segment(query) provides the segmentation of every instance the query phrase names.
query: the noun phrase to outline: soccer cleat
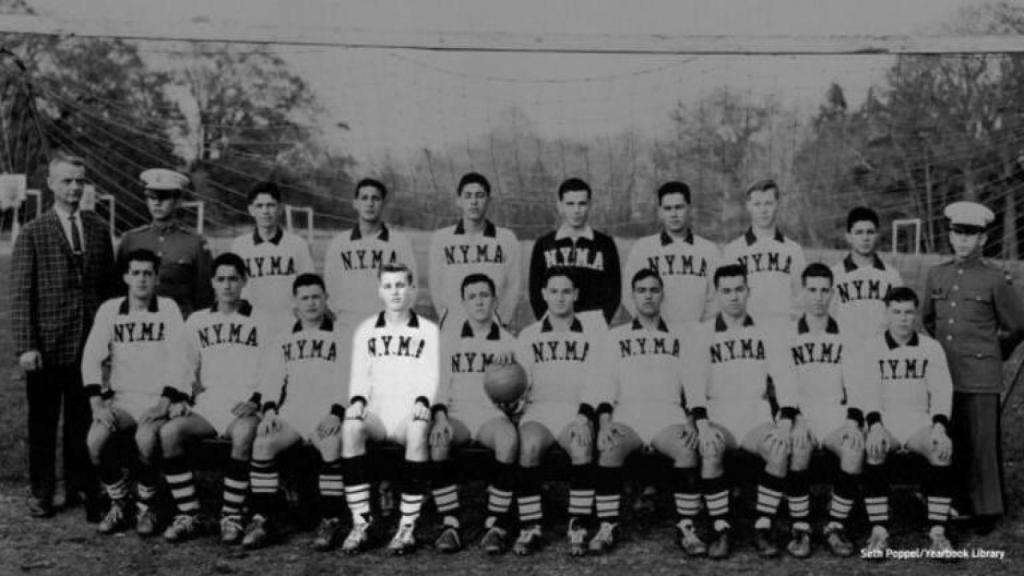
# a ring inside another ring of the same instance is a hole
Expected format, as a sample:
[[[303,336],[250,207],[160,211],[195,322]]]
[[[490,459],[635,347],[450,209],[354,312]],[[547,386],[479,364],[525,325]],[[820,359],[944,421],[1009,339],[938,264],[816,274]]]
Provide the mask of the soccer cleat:
[[[847,536],[844,528],[837,524],[826,527],[825,532],[826,541],[832,554],[838,557],[851,557],[854,553],[854,546]]]
[[[570,555],[574,557],[583,557],[586,553],[586,542],[588,534],[583,518],[571,518],[569,522],[567,533],[570,546]]]
[[[136,531],[139,536],[147,537],[156,533],[158,525],[158,519],[156,514],[150,506],[144,508],[139,506],[136,517]]]
[[[929,533],[930,542],[929,551],[933,553],[935,558],[944,561],[953,561],[957,560],[956,556],[951,554],[954,550],[951,542],[946,535],[943,527],[934,526]]]
[[[810,556],[812,548],[811,545],[811,536],[809,530],[793,529],[791,539],[787,545],[787,552],[793,557],[802,559]]]
[[[268,519],[259,514],[255,514],[252,518],[247,529],[242,542],[243,547],[249,549],[256,549],[264,547],[269,544],[271,537],[271,527]]]
[[[346,554],[353,555],[358,554],[365,550],[369,542],[369,538],[368,531],[371,524],[370,519],[362,522],[356,521],[353,526],[342,545],[342,551]]]
[[[341,527],[341,519],[336,517],[334,518],[323,518],[320,523],[315,537],[313,541],[313,549],[320,551],[327,551],[333,549],[337,544]]]
[[[507,545],[507,531],[496,526],[492,526],[487,531],[481,541],[481,546],[488,555],[498,555],[505,552]]]
[[[200,534],[202,530],[202,524],[198,515],[192,514],[177,514],[171,525],[167,527],[163,534],[164,539],[170,542],[182,542],[190,539]]]
[[[888,547],[888,538],[889,534],[887,528],[877,525],[872,528],[872,531],[865,545],[861,555],[864,557],[872,559],[884,559],[886,550]]]
[[[400,523],[398,528],[394,536],[388,546],[388,550],[391,554],[400,556],[405,555],[415,550],[416,546],[415,533],[415,524],[411,523]]]
[[[513,547],[513,551],[516,555],[523,556],[529,555],[540,549],[543,542],[542,530],[540,524],[535,524],[522,529]]]
[[[434,546],[437,551],[444,553],[455,553],[462,549],[461,536],[457,527],[446,525],[435,542]]]
[[[755,545],[761,558],[777,558],[780,554],[780,549],[774,541],[772,532],[770,528],[756,529]]]
[[[709,559],[719,560],[728,558],[730,554],[729,533],[729,529],[716,531],[715,539],[709,545],[707,553]]]
[[[700,538],[692,521],[687,519],[681,521],[676,525],[677,537],[677,542],[679,546],[688,556],[697,557],[705,555],[708,551],[708,547]]]
[[[597,533],[590,541],[588,547],[589,551],[596,554],[602,554],[611,550],[615,545],[617,537],[618,527],[618,523],[608,522],[602,522]]]
[[[242,520],[241,516],[229,515],[221,517],[220,524],[220,542],[226,545],[233,545],[241,542],[245,534],[244,528],[242,524]]]
[[[113,500],[107,513],[98,524],[97,529],[100,534],[113,534],[127,529],[130,525],[130,519],[127,511],[128,503],[123,500]]]

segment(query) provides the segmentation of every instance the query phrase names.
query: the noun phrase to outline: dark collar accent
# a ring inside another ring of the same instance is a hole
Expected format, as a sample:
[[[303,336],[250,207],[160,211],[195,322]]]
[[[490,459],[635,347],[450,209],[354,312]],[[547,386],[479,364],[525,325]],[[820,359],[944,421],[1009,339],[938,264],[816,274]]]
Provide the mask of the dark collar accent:
[[[892,350],[900,346],[899,345],[892,336],[889,330],[886,330],[884,335],[887,346],[889,350]],[[904,346],[908,346],[915,347],[919,345],[919,340],[918,333],[915,331]]]
[[[486,339],[494,341],[500,340],[500,329],[497,323],[492,321]],[[463,324],[461,332],[461,338],[474,338],[474,333],[470,323],[467,319]]]
[[[495,238],[496,236],[496,226],[489,220],[485,220],[485,225],[483,233],[484,237]],[[465,228],[462,220],[460,219],[457,223],[454,230],[454,235],[465,235]]]
[[[388,242],[390,237],[390,233],[386,224],[382,223],[380,232],[378,234],[377,238],[384,242]],[[353,241],[362,239],[362,234],[357,223],[352,229],[349,239]]]
[[[839,330],[837,322],[829,315],[826,327],[826,333],[831,334],[838,334]],[[798,334],[806,334],[810,330],[806,319],[806,315],[802,315],[798,321],[798,327],[797,325]]]
[[[668,327],[663,318],[659,318],[659,320],[656,329],[661,332],[668,333],[669,331]],[[632,322],[632,330],[643,330],[644,328],[642,324],[638,318],[634,318]]]
[[[276,246],[280,243],[283,237],[283,232],[282,227],[278,226],[274,235],[268,241],[272,244]],[[258,229],[257,231],[254,227],[253,234],[253,245],[258,245],[265,241],[259,236]]]
[[[409,309],[410,316],[408,321],[407,326],[411,328],[419,328],[419,322],[418,317],[414,310]],[[375,324],[375,328],[383,328],[387,326],[385,312],[381,311],[378,315],[377,320]]]
[[[660,240],[662,247],[673,243],[674,239],[665,229],[660,232]],[[692,231],[692,229],[688,229],[686,235],[683,239],[684,242],[692,245],[694,242],[694,237]]]
[[[716,316],[715,325],[715,332],[723,332],[728,330],[728,326],[727,326],[721,313]],[[753,319],[747,314],[743,322],[743,327],[749,327],[754,325]]]
[[[240,301],[236,312],[241,315],[247,317],[251,316],[253,309],[252,305],[248,301],[244,299]],[[215,302],[209,309],[210,313],[214,313],[218,312],[218,306]]]
[[[574,317],[572,322],[570,326],[570,331],[573,332],[582,333],[583,331],[582,323],[580,321],[578,317]],[[553,331],[553,327],[551,324],[548,316],[546,315],[542,321],[541,331],[542,333],[549,332]]]
[[[753,231],[751,226],[744,235],[745,240],[748,246],[757,242],[757,238]],[[785,239],[783,235],[780,230],[776,227],[774,238],[775,242],[783,243]]]
[[[334,329],[334,322],[330,316],[325,315],[320,324],[319,329],[323,331],[332,332]],[[302,331],[302,324],[301,320],[297,320],[293,326],[292,333],[297,333]]]
[[[130,311],[130,296],[125,296],[120,305],[119,306],[118,315],[127,315]],[[158,297],[154,295],[148,304],[147,308],[148,312],[153,313],[159,312]]]
[[[844,270],[848,273],[855,271],[857,267],[852,258],[852,254],[848,254],[843,260]],[[875,269],[883,271],[885,270],[885,266],[881,259],[877,254],[873,254],[873,260],[872,265]]]

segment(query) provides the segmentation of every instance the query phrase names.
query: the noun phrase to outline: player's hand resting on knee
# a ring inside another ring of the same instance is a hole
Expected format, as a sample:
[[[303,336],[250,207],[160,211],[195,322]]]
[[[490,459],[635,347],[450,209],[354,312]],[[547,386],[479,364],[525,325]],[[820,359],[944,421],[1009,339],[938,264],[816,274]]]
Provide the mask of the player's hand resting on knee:
[[[810,430],[805,424],[800,423],[795,425],[791,432],[792,446],[794,450],[806,451],[811,449],[814,441],[812,432]]]
[[[589,448],[592,442],[593,431],[590,419],[580,413],[576,417],[569,431],[570,440],[577,446],[584,449]]]
[[[865,442],[867,455],[872,463],[879,463],[885,458],[890,450],[888,433],[880,423],[876,423],[869,428]]]
[[[357,401],[352,403],[345,409],[345,420],[363,420],[365,413],[365,407],[363,403]]]
[[[697,420],[697,431],[699,443],[699,450],[702,455],[712,455],[719,454],[724,451],[725,445],[725,438],[721,431],[714,427],[705,419]]]
[[[280,424],[276,410],[271,409],[265,412],[262,419],[257,428],[257,434],[260,436],[266,436],[272,434],[280,429]]]
[[[165,398],[161,398],[158,404],[144,411],[140,418],[139,423],[142,424],[153,422],[167,417],[169,413],[170,402]]]
[[[683,445],[686,449],[696,451],[699,447],[700,437],[697,428],[693,425],[689,423],[684,424],[680,435]]]
[[[175,418],[188,416],[191,412],[190,407],[187,402],[182,401],[180,402],[175,402],[171,404],[168,410],[168,418]]]
[[[242,418],[254,415],[259,411],[259,407],[255,402],[247,401],[236,403],[236,405],[232,408],[232,415],[238,418]]]
[[[944,425],[940,423],[936,423],[932,425],[931,434],[931,438],[932,453],[939,462],[948,462],[952,455],[952,444],[951,440],[947,434]]]
[[[856,421],[848,420],[842,429],[840,437],[840,445],[847,449],[856,452],[861,452],[864,448],[864,435]]]
[[[621,444],[623,436],[621,429],[611,423],[600,425],[597,437],[597,444],[598,450],[603,451],[613,449]]]
[[[412,414],[413,420],[427,421],[428,423],[431,419],[431,413],[430,408],[425,405],[421,402],[414,402],[413,407]]]
[[[319,438],[322,439],[339,433],[341,429],[341,420],[334,414],[328,414],[320,421],[317,427],[317,433]]]
[[[105,427],[111,432],[116,431],[117,427],[116,419],[107,401],[102,400],[97,397],[92,401],[92,423]]]
[[[435,422],[432,428],[429,439],[430,446],[434,447],[443,446],[447,446],[451,441],[453,435],[453,431],[449,421],[443,412],[438,412],[435,418]]]

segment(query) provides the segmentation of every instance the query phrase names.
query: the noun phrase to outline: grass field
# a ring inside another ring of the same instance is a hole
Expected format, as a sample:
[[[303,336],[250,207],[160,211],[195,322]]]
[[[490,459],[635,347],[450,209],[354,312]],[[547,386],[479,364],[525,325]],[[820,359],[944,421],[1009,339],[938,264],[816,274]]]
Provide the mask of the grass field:
[[[951,565],[924,560],[891,561],[881,564],[831,558],[818,542],[815,557],[802,562],[787,558],[770,562],[761,561],[752,550],[749,521],[739,526],[733,559],[719,563],[685,560],[671,540],[671,517],[666,512],[655,515],[626,514],[623,544],[610,556],[570,560],[564,538],[564,518],[549,506],[555,525],[549,533],[551,544],[536,556],[524,559],[511,556],[490,558],[474,547],[484,504],[479,497],[469,499],[468,550],[454,556],[441,556],[426,548],[410,558],[392,558],[378,548],[359,558],[348,558],[336,553],[321,554],[310,551],[311,532],[292,533],[282,545],[255,552],[223,548],[210,539],[175,547],[158,540],[143,541],[131,534],[102,538],[83,519],[79,509],[46,521],[28,519],[23,499],[27,496],[24,383],[14,361],[8,327],[9,311],[0,309],[0,576],[11,574],[249,574],[263,576],[281,574],[596,574],[827,574],[831,576],[874,573],[921,575],[946,574],[1020,574],[1024,558],[1024,390],[1017,390],[1010,399],[1004,415],[1004,448],[1010,514],[996,532],[986,537],[958,535],[959,546],[1006,551],[1006,561],[970,560]],[[919,548],[927,542],[918,530],[921,507],[908,492],[893,500],[898,514],[891,546],[904,549]],[[0,255],[0,303],[8,302],[9,257]],[[916,284],[921,263],[901,263],[910,284]],[[556,488],[552,500],[564,503],[564,487]],[[422,541],[429,542],[434,533],[426,523]],[[734,503],[734,510],[746,510],[749,503]],[[669,502],[661,499],[663,510],[668,510]],[[821,509],[820,498],[816,500],[816,511]],[[380,534],[381,545],[388,535]],[[424,250],[423,242],[414,243]]]

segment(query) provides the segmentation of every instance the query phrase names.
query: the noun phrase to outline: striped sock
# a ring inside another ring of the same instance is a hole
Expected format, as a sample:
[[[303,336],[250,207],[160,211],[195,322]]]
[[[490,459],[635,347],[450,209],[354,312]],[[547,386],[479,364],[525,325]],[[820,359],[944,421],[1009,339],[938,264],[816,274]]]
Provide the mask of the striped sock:
[[[345,492],[342,471],[342,462],[340,458],[329,462],[322,462],[318,480],[319,492],[323,506],[322,517],[326,519],[331,518],[339,518],[343,512],[346,494]]]
[[[401,495],[400,509],[401,517],[400,524],[405,525],[414,524],[418,519],[421,510],[429,480],[428,476],[430,463],[406,461],[407,476],[405,486]]]
[[[730,528],[730,514],[729,487],[728,482],[724,476],[702,480],[702,490],[706,506],[715,531],[721,531]]]
[[[194,474],[183,457],[164,459],[163,464],[164,476],[178,511],[183,514],[193,515],[198,513],[200,506],[195,484]]]
[[[112,501],[122,500],[128,497],[129,489],[127,478],[124,475],[112,482],[103,481],[103,485],[105,490]]]
[[[434,473],[432,494],[437,512],[445,517],[446,524],[458,526],[459,522],[457,515],[460,508],[458,485],[456,481],[456,472],[453,461],[448,460],[433,463]]]
[[[140,511],[145,511],[151,507],[158,491],[159,474],[155,467],[140,462],[137,472],[136,484],[137,496],[137,505]]]
[[[674,500],[677,513],[680,519],[693,519],[698,515],[700,507],[699,470],[695,467],[688,468],[675,468],[672,475]]]
[[[766,519],[769,524],[776,516],[785,486],[785,479],[774,476],[762,470],[758,482],[756,504],[756,509],[759,516],[757,523],[759,528],[764,525]]]
[[[597,517],[603,522],[619,522],[620,504],[623,487],[622,467],[608,467],[596,466],[595,471],[595,505]]]
[[[810,513],[810,478],[807,470],[790,471],[786,479],[786,498],[790,516],[793,521],[793,528],[797,530],[810,531],[810,525],[808,521]]]
[[[276,460],[257,460],[253,459],[250,464],[250,477],[251,501],[253,512],[269,518],[275,506],[279,484],[279,476]]]
[[[222,508],[221,512],[222,516],[239,516],[243,514],[246,497],[249,487],[249,462],[242,460],[233,459],[229,459],[224,479],[223,490]]]
[[[589,465],[572,465],[569,486],[569,511],[570,517],[589,517],[592,513],[595,493],[593,482],[593,471],[594,467]]]
[[[866,464],[863,475],[865,492],[864,503],[870,524],[886,526],[889,521],[889,486],[884,464],[878,465]]]
[[[830,521],[843,525],[848,518],[857,497],[858,477],[850,474],[843,471],[839,471],[835,479],[832,496],[829,509],[829,515]]]
[[[955,483],[955,479],[952,468],[948,466],[939,466],[931,465],[930,473],[923,488],[927,498],[928,519],[933,525],[944,526],[948,522]]]
[[[543,520],[543,512],[541,498],[541,482],[538,468],[520,468],[518,476],[517,497],[519,517],[521,525],[538,524]]]
[[[488,493],[487,506],[488,512],[484,527],[489,528],[508,518],[514,493],[515,483],[515,465],[495,461],[492,465],[491,481],[488,487]]]
[[[342,459],[344,474],[347,482],[344,487],[345,497],[354,522],[360,524],[370,521],[370,485],[367,473],[365,456],[358,457]]]
[[[100,480],[104,488],[111,500],[120,500],[128,497],[128,482],[123,470],[113,449],[108,445],[103,451],[101,455],[98,470]]]

